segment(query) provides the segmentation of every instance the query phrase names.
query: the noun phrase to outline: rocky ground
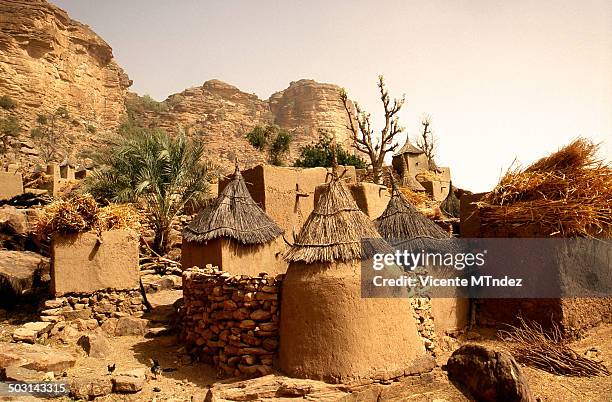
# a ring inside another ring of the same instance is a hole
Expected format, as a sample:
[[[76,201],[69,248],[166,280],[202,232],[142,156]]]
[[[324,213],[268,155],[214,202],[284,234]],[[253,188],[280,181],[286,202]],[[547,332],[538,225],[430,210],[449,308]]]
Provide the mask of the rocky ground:
[[[40,380],[50,377],[49,371],[55,371],[54,380],[70,383],[75,396],[87,397],[95,395],[97,401],[232,401],[262,400],[267,401],[286,401],[298,399],[323,401],[469,401],[467,397],[451,383],[442,367],[454,349],[465,343],[475,343],[502,349],[506,346],[490,331],[471,331],[456,338],[442,337],[437,357],[438,366],[432,372],[390,383],[330,385],[316,381],[289,379],[277,373],[250,380],[227,379],[218,380],[215,369],[208,365],[194,361],[187,355],[174,334],[154,333],[111,337],[100,329],[74,328],[43,337],[34,344],[12,342],[14,331],[26,322],[36,320],[35,308],[21,306],[15,310],[0,312],[0,368],[12,359],[20,358],[29,361],[25,366],[36,371],[10,372],[10,375]],[[523,372],[535,397],[541,401],[607,401],[612,393],[612,377],[579,378],[555,376],[539,370],[523,366]],[[589,351],[608,366],[612,366],[612,325],[594,328],[582,339],[573,344],[576,351],[583,354]],[[170,287],[149,294],[149,298],[154,307],[154,312],[143,317],[156,326],[171,319],[172,305],[181,292]],[[151,372],[151,358],[158,361],[163,371],[156,378]],[[29,400],[22,397],[14,398],[0,397],[0,400]],[[113,383],[116,389],[124,389],[123,393],[112,393]],[[109,364],[116,368],[112,374],[108,373]],[[89,343],[85,345],[83,338],[84,334]],[[66,397],[55,400],[71,400]]]

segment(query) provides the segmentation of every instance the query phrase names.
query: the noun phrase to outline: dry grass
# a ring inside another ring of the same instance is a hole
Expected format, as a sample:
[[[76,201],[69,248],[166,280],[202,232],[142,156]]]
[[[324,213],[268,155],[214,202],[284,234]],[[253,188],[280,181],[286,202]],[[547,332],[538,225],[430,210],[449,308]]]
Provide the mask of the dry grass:
[[[568,341],[564,339],[559,328],[555,324],[550,332],[545,332],[540,325],[534,322],[528,323],[519,316],[520,326],[511,326],[509,331],[501,331],[501,335],[510,347],[516,359],[525,364],[557,375],[588,377],[596,376],[609,375],[609,370],[601,363],[590,359],[575,352],[569,345]]]
[[[130,205],[110,205],[100,209],[97,203],[91,195],[79,195],[68,199],[55,201],[44,208],[40,210],[34,230],[37,235],[45,237],[58,233],[66,234],[87,232],[91,231],[100,232],[115,229],[131,228],[136,230],[139,226],[140,216]]]
[[[414,205],[418,208],[424,207],[430,200],[426,192],[416,192],[406,187],[399,187],[400,191],[409,202]]]
[[[551,236],[608,236],[612,231],[612,166],[597,158],[598,145],[580,137],[570,144],[547,157],[541,159],[525,169],[513,168],[508,171],[493,191],[485,196],[478,204],[483,224],[507,223],[516,226],[536,224],[548,228]]]
[[[439,181],[444,180],[444,176],[436,172],[428,170],[424,171],[422,171],[416,174],[415,177],[418,181]]]
[[[183,231],[183,236],[187,241],[198,242],[204,242],[222,237],[231,238],[243,244],[261,244],[269,242],[281,235],[283,231],[257,204],[252,198],[237,166],[233,179],[213,203],[199,214]]]

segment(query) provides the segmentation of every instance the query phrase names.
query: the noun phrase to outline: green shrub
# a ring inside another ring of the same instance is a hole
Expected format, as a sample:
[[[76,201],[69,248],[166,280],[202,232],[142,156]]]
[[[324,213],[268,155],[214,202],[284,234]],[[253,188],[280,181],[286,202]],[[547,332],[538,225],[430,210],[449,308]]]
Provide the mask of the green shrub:
[[[37,117],[36,121],[40,126],[48,124],[48,118],[47,116],[42,114],[38,114]]]
[[[10,97],[6,95],[4,95],[0,97],[0,107],[6,110],[10,110],[15,109],[17,105],[15,101]]]
[[[0,119],[0,134],[2,137],[11,136],[16,136],[20,130],[20,126],[18,121],[15,117],[11,117]]]
[[[66,107],[62,106],[61,106],[57,108],[55,112],[55,115],[64,119],[68,119],[69,117],[69,113]]]
[[[293,135],[286,130],[274,124],[269,124],[265,126],[257,125],[254,129],[247,133],[246,137],[250,144],[258,150],[263,151],[267,149],[269,162],[274,165],[279,166],[283,165],[283,160],[290,148],[290,145],[293,140]]]
[[[268,135],[269,137],[269,130],[265,127],[257,125],[251,132],[247,133],[246,137],[250,144],[254,147],[261,151],[263,151],[267,144],[269,140]]]
[[[307,168],[316,167],[331,167],[333,158],[332,147],[331,148],[332,139],[331,135],[320,130],[318,142],[305,146],[301,148],[299,158],[295,161],[294,166]],[[336,149],[337,160],[339,165],[350,166],[354,166],[357,168],[363,169],[367,167],[366,163],[363,159],[356,155],[351,154],[347,151],[338,143]]]
[[[127,202],[139,203],[147,211],[145,215],[150,226],[156,232],[152,249],[161,254],[168,251],[170,229],[174,218],[181,212],[187,203],[200,203],[208,194],[212,168],[210,164],[202,161],[206,153],[202,144],[191,141],[182,133],[174,137],[169,135],[165,131],[156,129],[141,129],[128,136],[121,136],[111,143],[109,147],[100,153],[96,158],[100,163],[101,168],[94,171],[86,182],[87,190],[99,200],[122,203]]]

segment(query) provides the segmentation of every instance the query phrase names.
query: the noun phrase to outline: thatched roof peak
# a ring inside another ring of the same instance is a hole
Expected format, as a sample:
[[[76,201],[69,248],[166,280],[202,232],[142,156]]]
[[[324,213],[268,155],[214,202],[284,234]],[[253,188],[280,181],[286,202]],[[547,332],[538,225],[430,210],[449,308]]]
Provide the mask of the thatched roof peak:
[[[405,143],[402,148],[398,151],[397,151],[395,155],[397,156],[402,155],[407,153],[409,154],[413,154],[417,155],[422,154],[425,152],[412,144],[408,136]]]
[[[230,238],[247,245],[268,243],[281,235],[283,231],[257,204],[251,196],[241,173],[237,161],[232,179],[217,198],[214,203],[202,211],[183,231],[184,240],[195,242],[204,242],[218,238]]]
[[[325,184],[313,211],[304,224],[293,245],[286,255],[286,259],[291,262],[302,262],[309,263],[344,261],[349,261],[370,258],[375,252],[387,252],[392,250],[381,237],[368,217],[359,209],[350,192],[341,179],[334,174],[331,181]],[[366,244],[362,247],[363,239],[372,239]]]
[[[449,192],[445,199],[444,199],[440,205],[440,208],[443,213],[449,217],[458,218],[460,217],[460,202],[459,198],[455,194],[455,189],[451,181],[449,184]]]
[[[387,207],[380,217],[375,220],[376,227],[383,238],[388,241],[401,241],[424,237],[439,239],[450,238],[449,234],[440,227],[416,209],[399,190],[393,180],[392,185],[392,195]]]

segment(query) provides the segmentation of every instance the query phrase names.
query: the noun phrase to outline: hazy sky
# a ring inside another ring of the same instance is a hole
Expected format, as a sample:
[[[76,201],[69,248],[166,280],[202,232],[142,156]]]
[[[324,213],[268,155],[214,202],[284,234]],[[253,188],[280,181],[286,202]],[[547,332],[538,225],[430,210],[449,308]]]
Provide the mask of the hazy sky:
[[[526,164],[552,151],[579,135],[605,142],[601,155],[612,160],[612,1],[608,0],[512,0],[379,1],[337,0],[282,1],[108,0],[53,0],[74,18],[89,25],[113,47],[116,59],[134,81],[132,90],[162,100],[167,96],[215,77],[266,99],[271,93],[286,88],[290,82],[304,78],[339,84],[376,117],[381,109],[375,84],[377,75],[384,73],[392,96],[406,93],[406,103],[399,119],[411,136],[416,135],[421,114],[430,113],[439,142],[438,165],[450,166],[456,185],[478,191],[490,189],[515,158]]]

